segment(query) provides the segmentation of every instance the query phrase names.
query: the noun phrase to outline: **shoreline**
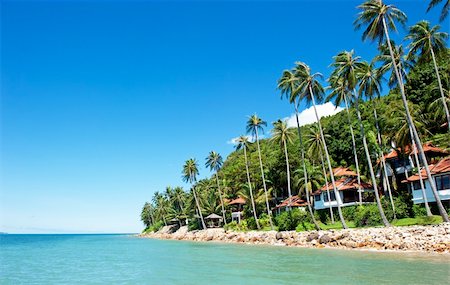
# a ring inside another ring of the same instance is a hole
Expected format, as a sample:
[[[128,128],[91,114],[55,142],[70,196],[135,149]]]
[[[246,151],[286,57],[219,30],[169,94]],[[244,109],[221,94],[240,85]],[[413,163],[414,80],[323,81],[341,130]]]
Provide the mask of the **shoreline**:
[[[450,223],[443,223],[438,225],[420,226],[410,226],[382,228],[367,228],[313,231],[302,232],[288,231],[281,232],[271,231],[252,231],[244,232],[226,231],[222,228],[218,228],[192,231],[188,232],[186,227],[182,227],[176,231],[170,234],[171,226],[163,227],[159,232],[140,234],[136,236],[143,238],[205,242],[214,242],[255,245],[283,246],[292,247],[344,249],[377,252],[395,252],[428,253],[450,254]]]

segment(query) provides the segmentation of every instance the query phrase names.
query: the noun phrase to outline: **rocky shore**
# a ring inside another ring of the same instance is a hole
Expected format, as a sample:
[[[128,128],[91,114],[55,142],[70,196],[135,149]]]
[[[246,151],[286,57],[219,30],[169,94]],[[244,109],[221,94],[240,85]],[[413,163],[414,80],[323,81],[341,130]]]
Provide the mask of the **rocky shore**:
[[[255,231],[243,232],[225,231],[222,229],[212,229],[192,231],[187,231],[187,227],[182,227],[171,234],[171,227],[165,227],[155,233],[140,234],[139,237],[148,238],[195,241],[200,241],[205,242],[210,241],[236,243],[255,244],[282,246],[292,246],[314,248],[331,248],[376,250],[399,251],[433,252],[442,253],[450,253],[450,222],[437,225],[429,226],[414,226],[382,228],[370,228],[338,230],[327,230],[303,232],[288,231],[284,232],[268,231]]]

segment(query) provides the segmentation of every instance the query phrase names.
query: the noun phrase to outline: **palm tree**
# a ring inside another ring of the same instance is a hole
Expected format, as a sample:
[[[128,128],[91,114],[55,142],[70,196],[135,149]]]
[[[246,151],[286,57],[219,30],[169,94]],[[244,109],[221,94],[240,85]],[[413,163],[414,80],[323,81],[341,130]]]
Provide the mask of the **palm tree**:
[[[395,45],[395,42],[391,40],[391,46],[393,47],[393,51],[396,64],[401,76],[404,81],[407,79],[407,71],[413,68],[414,61],[408,58],[406,54],[402,45]],[[375,56],[373,60],[382,64],[379,69],[379,74],[383,75],[389,71],[393,71],[392,64],[392,60],[390,55],[389,46],[386,44],[381,44],[378,48],[380,53]],[[390,76],[388,80],[388,86],[393,89],[399,84],[396,77],[395,72],[391,72]]]
[[[450,132],[450,115],[443,89],[435,54],[446,50],[446,41],[448,38],[448,34],[444,32],[438,32],[441,26],[437,25],[431,28],[429,22],[423,20],[409,28],[409,33],[405,38],[412,41],[409,45],[410,50],[408,54],[408,58],[414,58],[418,52],[420,58],[427,59],[431,56],[433,61],[439,87],[440,94],[446,115],[448,125],[448,129]]]
[[[221,205],[222,214],[225,225],[227,224],[225,216],[225,212],[223,200],[218,176],[218,172],[222,166],[223,162],[222,156],[218,153],[214,151],[211,151],[206,159],[206,161],[205,166],[210,168],[211,172],[212,170],[216,171],[215,175],[219,194]]]
[[[362,204],[362,198],[361,179],[359,163],[356,146],[356,142],[350,114],[348,106],[348,101],[352,99],[352,94],[347,88],[344,84],[343,80],[334,75],[333,74],[329,80],[332,90],[332,91],[327,98],[326,101],[330,101],[333,98],[335,98],[334,104],[337,106],[341,105],[342,101],[344,102],[347,115],[348,124],[349,126],[352,139],[352,145],[355,164],[357,174],[358,188],[358,193],[359,203]]]
[[[441,12],[440,18],[440,22],[444,21],[444,19],[448,16],[450,5],[450,0],[447,0],[444,5]],[[436,6],[441,2],[444,0],[431,0],[427,9],[427,12],[429,12],[432,8]]]
[[[203,229],[207,229],[204,221],[203,216],[198,199],[196,194],[195,187],[194,183],[196,182],[196,178],[199,172],[198,169],[198,165],[196,160],[191,158],[186,161],[183,167],[182,174],[182,178],[184,182],[190,182],[192,186],[192,190],[199,215],[201,219],[202,227]]]
[[[290,183],[291,178],[290,173],[289,159],[287,147],[287,143],[292,143],[294,134],[292,129],[288,128],[287,123],[283,121],[279,120],[273,123],[272,136],[271,141],[275,142],[280,144],[281,148],[284,150],[286,165],[287,180],[288,192],[289,200],[288,209],[290,209],[290,203],[292,198],[291,185],[291,181]]]
[[[445,222],[450,222],[447,214],[443,206],[433,178],[429,168],[419,135],[413,123],[406,96],[403,83],[399,71],[395,62],[395,59],[389,35],[389,29],[396,31],[395,21],[404,24],[406,21],[407,15],[392,5],[386,5],[380,0],[369,0],[358,6],[361,11],[354,23],[356,29],[359,29],[364,26],[367,26],[363,33],[362,40],[369,39],[373,41],[377,40],[379,43],[383,43],[385,38],[388,45],[395,74],[398,82],[404,108],[405,108],[407,121],[412,130],[414,140],[420,156],[423,162],[431,188],[437,204],[439,211]]]
[[[308,176],[306,166],[305,158],[305,154],[299,119],[299,109],[300,99],[297,94],[299,79],[296,75],[294,71],[288,70],[284,70],[282,76],[278,81],[278,89],[280,89],[282,98],[285,96],[288,98],[290,103],[294,105],[295,112],[296,118],[297,130],[299,138],[300,145],[301,161],[303,169],[303,182],[308,186]],[[310,191],[306,191],[307,204],[309,213],[312,220],[315,226],[316,230],[320,230],[320,227],[316,220],[312,210],[309,194]]]
[[[359,81],[359,92],[358,97],[362,98],[363,95],[370,100],[372,100],[372,104],[375,123],[377,134],[377,142],[379,146],[379,152],[377,156],[380,157],[381,165],[384,175],[382,175],[387,189],[391,205],[393,212],[394,219],[396,219],[396,212],[391,189],[390,184],[388,179],[387,168],[382,150],[382,141],[377,112],[376,106],[380,96],[381,92],[381,74],[379,70],[374,67],[374,62],[370,63],[364,61],[359,63],[356,71],[356,75]],[[356,111],[359,112],[359,109]],[[369,163],[371,164],[371,160]],[[364,133],[363,138],[364,140]],[[373,177],[372,180],[373,183]]]
[[[337,200],[338,211],[340,219],[342,223],[343,228],[348,228],[346,224],[342,213],[341,206],[342,201],[336,187],[335,181],[330,158],[322,127],[320,121],[317,111],[316,104],[316,96],[319,101],[322,100],[324,93],[324,89],[318,80],[318,78],[323,78],[322,74],[319,73],[311,74],[309,66],[302,62],[296,62],[295,73],[299,79],[297,96],[301,99],[312,103],[319,129],[328,166],[333,187],[334,192]]]
[[[241,136],[235,141],[237,142],[236,146],[236,150],[243,149],[244,153],[245,165],[246,169],[247,179],[249,190],[253,213],[256,223],[258,229],[260,229],[259,222],[257,216],[254,198],[253,197],[253,192],[250,178],[249,167],[247,156],[247,149],[249,142],[247,137],[245,136]]]
[[[167,199],[162,194],[157,191],[158,192],[155,192],[153,197],[153,201],[156,206],[156,212],[158,215],[163,221],[165,226],[167,226],[167,222],[166,219],[169,212],[169,204]]]
[[[145,224],[146,228],[148,228],[154,223],[153,214],[154,209],[152,204],[148,202],[146,202],[143,207],[143,208],[141,212],[141,221]]]
[[[311,126],[308,131],[308,138],[306,143],[309,145],[308,152],[309,156],[312,157],[319,155],[320,160],[322,167],[323,174],[327,191],[328,201],[332,201],[331,200],[328,184],[327,173],[325,168],[325,164],[323,156],[323,147],[321,139],[319,130],[317,124]],[[332,224],[336,223],[334,220],[334,215],[331,203],[329,203],[330,217]],[[330,137],[329,135],[325,135],[325,137]]]
[[[266,195],[266,208],[272,230],[274,229],[272,221],[272,213],[270,210],[268,196],[266,183],[263,166],[259,141],[258,132],[259,130],[263,131],[263,126],[267,126],[267,123],[260,118],[255,114],[251,116],[249,116],[249,117],[246,128],[247,129],[247,133],[251,133],[255,138],[257,145],[261,175],[263,184],[264,191]]]
[[[323,174],[319,168],[319,166],[315,166],[308,163],[306,164],[307,174],[308,178],[306,184],[304,177],[304,169],[300,168],[294,171],[294,184],[299,190],[298,194],[300,198],[302,192],[306,192],[309,191],[313,193],[320,189],[324,183],[324,179]]]

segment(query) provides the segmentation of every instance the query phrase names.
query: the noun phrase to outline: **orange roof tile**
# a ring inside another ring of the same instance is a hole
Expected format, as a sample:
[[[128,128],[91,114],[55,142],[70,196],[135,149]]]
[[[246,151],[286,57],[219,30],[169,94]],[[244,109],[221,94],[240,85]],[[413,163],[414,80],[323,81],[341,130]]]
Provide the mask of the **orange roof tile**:
[[[244,198],[240,197],[237,198],[229,202],[228,205],[241,204],[246,204],[246,200]]]
[[[289,204],[289,200],[291,201],[290,204],[291,207],[302,207],[307,206],[307,202],[306,201],[301,199],[298,195],[296,195],[291,197],[291,200],[288,198],[283,201],[278,205],[274,208],[277,209],[287,207]]]
[[[432,175],[443,173],[450,172],[450,157],[448,157],[441,160],[437,163],[433,165],[429,165],[430,171]],[[412,182],[421,180],[420,179],[419,174],[417,173],[402,181],[402,183]],[[422,168],[420,173],[422,177],[423,181],[424,180],[428,179],[426,172],[424,168]]]
[[[359,190],[357,178],[355,177],[348,178],[344,177],[341,178],[335,181],[335,184],[338,191],[353,190]],[[313,195],[317,195],[321,193],[322,191],[326,191],[327,189],[332,191],[333,190],[333,186],[331,182],[329,182],[328,185],[325,185],[318,190],[313,193]],[[373,186],[369,183],[368,183],[361,181],[361,185],[360,183],[362,189],[373,189]]]
[[[343,176],[357,176],[357,173],[356,173],[349,168],[347,167],[336,167],[338,168],[334,168],[333,171],[334,176],[338,176],[336,177]]]

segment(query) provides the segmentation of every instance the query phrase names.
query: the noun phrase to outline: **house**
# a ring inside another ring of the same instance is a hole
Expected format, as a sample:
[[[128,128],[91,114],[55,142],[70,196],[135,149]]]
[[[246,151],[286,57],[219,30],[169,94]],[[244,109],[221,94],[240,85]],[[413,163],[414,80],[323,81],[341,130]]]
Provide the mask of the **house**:
[[[410,176],[414,167],[418,167],[415,165],[414,152],[412,151],[410,146],[406,146],[403,150],[399,148],[391,150],[388,154],[384,155],[387,171],[388,181],[392,184],[393,179],[395,179],[396,185],[400,186],[398,190],[407,190],[406,185],[401,183]],[[432,143],[428,142],[423,145],[423,149],[428,163],[432,164],[439,160],[442,157],[447,156],[449,152],[441,148],[434,146]],[[377,177],[383,180],[384,173],[381,171],[379,171]]]
[[[279,204],[272,209],[272,211],[277,211],[278,215],[282,211],[280,210],[285,209],[290,206],[292,208],[298,208],[301,210],[305,210],[306,205],[307,207],[307,203],[306,201],[301,199],[298,195],[296,195],[289,198],[288,198],[284,200]]]
[[[436,185],[439,195],[440,199],[444,202],[445,201],[450,204],[450,156],[439,161],[434,164],[429,165],[430,171],[433,179]],[[402,181],[406,185],[407,185],[413,197],[412,200],[414,204],[420,204],[424,203],[423,191],[421,187],[419,173],[417,173]],[[422,177],[424,184],[424,188],[427,201],[431,203],[436,201],[431,189],[430,183],[427,176],[425,169],[421,169],[420,174]]]
[[[358,184],[357,174],[348,168],[340,167],[333,169],[334,176],[338,178],[335,183],[339,196],[337,200],[334,192],[332,183],[330,182],[319,189],[312,194],[314,198],[314,210],[328,209],[330,207],[337,207],[338,201],[341,207],[356,205],[359,201],[359,190],[363,193],[373,192],[373,186],[368,183],[362,182]],[[371,202],[368,198],[364,196],[363,203]]]

